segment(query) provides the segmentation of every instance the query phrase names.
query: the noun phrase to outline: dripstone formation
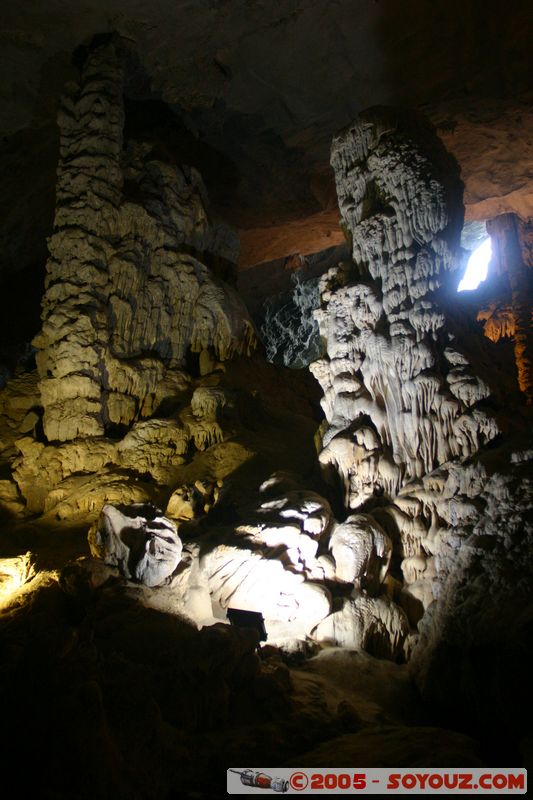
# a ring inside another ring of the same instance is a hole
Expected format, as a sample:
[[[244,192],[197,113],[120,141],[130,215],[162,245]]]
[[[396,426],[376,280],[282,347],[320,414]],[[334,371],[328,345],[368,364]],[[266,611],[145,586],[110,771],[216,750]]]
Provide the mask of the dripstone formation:
[[[366,114],[334,141],[332,154],[342,219],[352,239],[353,265],[331,269],[321,282],[322,309],[316,314],[322,335],[327,341],[328,357],[311,366],[324,391],[323,406],[328,424],[320,457],[322,465],[332,465],[341,477],[347,508],[356,509],[379,491],[391,496],[411,479],[421,477],[452,458],[470,456],[498,433],[496,423],[479,405],[489,394],[489,387],[475,375],[445,326],[445,312],[436,295],[446,281],[446,272],[456,269],[456,254],[462,221],[461,190],[455,165],[440,146],[435,135],[421,123],[381,109]]]
[[[499,450],[487,448],[499,437],[498,408],[487,382],[476,374],[461,344],[451,300],[453,288],[451,280],[462,222],[461,191],[457,170],[431,130],[414,115],[378,108],[365,113],[332,142],[332,160],[343,222],[352,241],[353,261],[329,270],[321,280],[321,308],[315,312],[328,354],[310,367],[323,388],[326,422],[322,426],[319,459],[327,479],[341,490],[348,513],[364,511],[379,522],[392,544],[392,575],[401,581],[392,593],[418,628],[413,661],[422,689],[444,708],[442,685],[450,692],[461,668],[452,653],[502,635],[495,607],[486,605],[489,596],[505,617],[531,597],[530,567],[533,530],[527,519],[532,497],[527,436]],[[333,534],[333,554],[349,537],[357,516],[346,519],[347,535]],[[479,688],[471,674],[465,692],[476,694]],[[380,551],[386,553],[386,541],[381,534]]]
[[[123,94],[124,66],[116,47],[111,42],[91,52],[83,69],[80,82],[62,101],[59,117],[60,139],[55,230],[50,240],[42,330],[35,340],[46,438],[50,441],[69,441],[79,437],[102,436],[111,425],[126,425],[151,414],[154,394],[165,378],[167,369],[183,367],[188,352],[210,351],[219,361],[250,350],[253,340],[253,328],[238,295],[215,276],[202,259],[215,257],[234,263],[238,255],[238,240],[227,227],[210,225],[202,179],[194,169],[177,167],[144,157],[142,142],[124,151],[122,137],[124,121]]]
[[[20,452],[13,464],[15,480],[30,512],[53,511],[59,519],[100,511],[103,501],[120,503],[160,501],[159,487],[173,486],[175,470],[193,454],[224,439],[218,418],[227,401],[222,388],[195,385],[192,378],[223,370],[223,363],[238,354],[250,355],[255,345],[254,327],[237,292],[215,274],[230,271],[238,256],[238,238],[226,225],[210,223],[203,179],[194,169],[157,161],[149,144],[131,139],[123,143],[126,55],[118,44],[111,41],[89,51],[77,83],[62,99],[58,120],[60,138],[55,229],[49,241],[46,288],[42,303],[42,330],[34,339],[38,376],[37,392],[20,407],[32,411],[10,426],[8,442]]]

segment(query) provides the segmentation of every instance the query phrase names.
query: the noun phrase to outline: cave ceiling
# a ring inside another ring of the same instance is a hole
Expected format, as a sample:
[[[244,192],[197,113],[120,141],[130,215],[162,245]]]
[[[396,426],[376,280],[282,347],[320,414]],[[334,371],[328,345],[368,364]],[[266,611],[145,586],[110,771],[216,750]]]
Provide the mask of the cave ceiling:
[[[529,3],[517,0],[506,10],[497,2],[346,0],[209,0],[136,2],[120,0],[63,2],[59,0],[2,3],[0,101],[0,173],[5,191],[2,239],[5,267],[14,271],[44,257],[43,242],[51,226],[53,203],[50,178],[57,161],[56,107],[65,82],[77,76],[76,51],[100,34],[116,32],[131,50],[131,68],[126,87],[126,137],[149,139],[178,161],[193,163],[203,173],[215,214],[240,230],[242,267],[297,253],[312,253],[343,241],[328,154],[332,136],[362,110],[376,104],[409,105],[428,113],[445,145],[458,159],[465,185],[466,219],[486,219],[509,210],[530,218],[533,210],[533,159],[531,93],[532,58],[528,34]],[[33,232],[20,243],[11,233],[28,213],[34,220]]]

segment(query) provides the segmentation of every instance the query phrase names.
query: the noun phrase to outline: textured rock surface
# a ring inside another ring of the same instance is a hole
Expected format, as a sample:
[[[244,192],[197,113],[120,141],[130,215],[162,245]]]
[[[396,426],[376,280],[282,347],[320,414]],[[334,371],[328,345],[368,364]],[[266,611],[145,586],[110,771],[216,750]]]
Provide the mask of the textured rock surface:
[[[344,522],[336,527],[330,538],[330,546],[336,565],[336,578],[341,581],[353,584],[358,587],[376,591],[385,578],[389,567],[392,550],[392,543],[379,524],[369,515],[358,514],[349,516]]]
[[[69,85],[59,112],[60,145],[54,234],[50,238],[41,332],[36,336],[38,381],[33,371],[17,374],[0,393],[2,454],[31,512],[53,513],[59,519],[97,515],[105,503],[168,502],[169,488],[178,486],[180,468],[196,454],[224,441],[223,418],[232,403],[218,383],[228,358],[250,352],[254,345],[254,329],[241,298],[214,271],[229,273],[238,255],[238,239],[229,228],[209,221],[206,192],[198,172],[158,160],[147,145],[130,139],[124,145],[124,87],[127,57],[123,49],[109,41],[88,51],[78,83]]]
[[[153,506],[139,504],[119,508],[109,505],[105,505],[97,522],[89,532],[89,542],[92,554],[102,559],[105,564],[118,567],[121,573],[127,578],[131,578],[150,587],[158,586],[171,576],[180,562],[182,546],[176,527],[172,521],[162,516],[161,512]]]
[[[533,123],[530,91],[516,96],[511,100],[500,97],[486,98],[459,98],[447,104],[430,105],[424,110],[437,127],[439,137],[461,166],[461,175],[465,185],[464,199],[467,219],[486,220],[504,213],[514,212],[524,219],[532,218],[533,211],[532,169],[533,165],[532,152],[533,143],[529,136],[521,136],[522,125],[526,131]],[[517,141],[521,141],[520,152],[514,152]]]
[[[219,498],[223,482],[219,480],[215,483],[207,481],[203,481],[197,480],[194,484],[181,486],[174,490],[170,498],[165,512],[171,519],[180,520],[193,520],[209,512],[216,504]]]
[[[21,435],[34,432],[39,418],[36,412],[40,405],[40,400],[38,388],[38,378],[34,371],[30,372],[22,372],[8,380],[6,386],[0,389],[0,458],[2,462],[9,462],[17,450],[15,442]]]
[[[405,646],[409,631],[409,623],[403,611],[387,597],[371,598],[354,590],[353,599],[345,600],[341,609],[333,613],[317,625],[313,634],[319,642],[333,644],[355,650],[364,649],[377,657],[404,660],[406,655]]]
[[[265,619],[269,641],[292,640],[305,637],[319,621],[331,612],[331,595],[324,583],[324,570],[317,556],[320,540],[326,536],[332,521],[332,513],[328,501],[314,492],[293,489],[280,494],[275,491],[275,477],[262,484],[263,494],[270,485],[274,496],[261,502],[255,510],[247,510],[244,522],[236,526],[224,543],[218,543],[213,534],[209,545],[204,543],[200,566],[207,579],[214,605],[224,612],[229,607],[261,612]]]
[[[503,214],[487,222],[487,229],[490,234],[492,246],[491,272],[498,276],[498,292],[493,292],[497,298],[490,306],[488,315],[483,308],[478,314],[478,319],[488,318],[484,328],[485,334],[493,341],[497,341],[503,336],[512,337],[513,341],[518,384],[529,405],[533,404],[533,221],[525,222],[514,214]]]
[[[461,317],[451,302],[461,215],[458,175],[429,129],[405,114],[376,108],[364,114],[333,142],[332,154],[343,220],[352,239],[353,261],[330,270],[321,283],[321,308],[315,313],[327,345],[327,356],[310,367],[324,389],[320,460],[326,477],[341,490],[346,508],[365,512],[379,522],[392,545],[391,572],[384,583],[388,593],[402,605],[419,634],[405,642],[412,651],[411,669],[425,695],[447,719],[471,713],[488,724],[488,715],[481,711],[492,696],[490,682],[512,681],[511,656],[503,655],[489,670],[486,682],[478,682],[479,652],[515,653],[522,645],[530,652],[530,638],[508,624],[511,618],[524,621],[530,612],[532,547],[529,425],[523,400],[516,405],[513,423],[498,427],[511,402],[517,403],[516,393],[504,394],[513,383],[508,370],[502,386],[472,327],[469,342]],[[348,602],[317,626],[316,636],[344,641],[363,640],[385,606],[396,616],[399,609],[383,596],[369,598],[363,594]],[[528,728],[516,696],[512,702],[521,732]],[[454,695],[453,711],[446,709],[447,695]],[[470,355],[483,370],[477,375]],[[335,557],[335,532],[331,544]]]
[[[42,332],[35,338],[46,437],[51,441],[67,441],[82,436],[101,436],[110,425],[127,425],[148,413],[151,401],[168,368],[183,367],[188,352],[211,350],[221,360],[250,350],[255,336],[245,308],[233,290],[215,277],[201,259],[215,253],[231,261],[236,255],[229,230],[211,227],[207,216],[205,190],[197,171],[172,167],[157,160],[142,160],[142,147],[122,150],[124,64],[114,45],[107,44],[91,52],[83,69],[80,84],[63,98],[58,120],[61,134],[54,236],[50,238]]]
[[[332,270],[321,282],[322,308],[316,314],[322,334],[327,340],[328,358],[311,366],[325,393],[323,407],[329,424],[320,458],[323,466],[332,465],[342,478],[348,508],[358,508],[378,491],[394,496],[405,481],[426,473],[453,457],[468,457],[498,433],[496,423],[476,405],[488,395],[488,387],[472,374],[465,356],[455,350],[444,330],[445,314],[434,298],[448,271],[455,268],[454,254],[461,225],[460,188],[453,165],[440,149],[435,136],[415,119],[402,120],[400,115],[378,109],[365,115],[333,142],[332,163],[336,172],[340,207],[346,227],[352,233],[354,268]]]
[[[264,320],[259,332],[260,338],[265,346],[267,358],[271,362],[298,369],[305,367],[322,355],[322,348],[319,336],[318,326],[312,312],[319,306],[318,280],[311,279],[303,282],[299,278],[298,273],[294,273],[294,290],[266,300],[264,307]]]

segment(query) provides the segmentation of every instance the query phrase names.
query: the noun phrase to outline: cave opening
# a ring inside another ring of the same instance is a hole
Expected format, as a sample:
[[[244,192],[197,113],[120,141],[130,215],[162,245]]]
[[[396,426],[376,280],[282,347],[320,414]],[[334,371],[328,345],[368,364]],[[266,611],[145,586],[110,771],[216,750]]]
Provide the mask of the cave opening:
[[[480,284],[486,280],[488,276],[489,267],[492,257],[492,242],[489,236],[484,241],[475,248],[470,255],[466,267],[465,272],[457,288],[457,292],[476,290]]]

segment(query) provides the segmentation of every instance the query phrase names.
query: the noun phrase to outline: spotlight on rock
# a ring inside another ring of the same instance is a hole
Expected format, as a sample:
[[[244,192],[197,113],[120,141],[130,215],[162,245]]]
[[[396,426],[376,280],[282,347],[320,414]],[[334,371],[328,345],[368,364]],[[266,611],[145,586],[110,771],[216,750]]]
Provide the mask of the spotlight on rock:
[[[4,558],[0,559],[0,606],[11,599],[14,593],[26,583],[33,578],[35,574],[35,570],[32,563],[31,552],[24,555],[8,558]]]
[[[100,558],[109,566],[116,566],[125,578],[142,583],[151,588],[159,586],[171,577],[181,560],[182,543],[177,533],[176,524],[163,516],[161,511],[149,503],[134,504],[117,506],[105,504],[97,521],[89,530],[88,541],[93,557]]]

